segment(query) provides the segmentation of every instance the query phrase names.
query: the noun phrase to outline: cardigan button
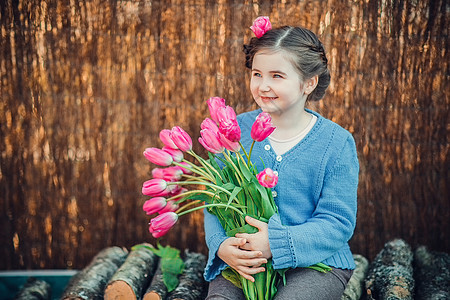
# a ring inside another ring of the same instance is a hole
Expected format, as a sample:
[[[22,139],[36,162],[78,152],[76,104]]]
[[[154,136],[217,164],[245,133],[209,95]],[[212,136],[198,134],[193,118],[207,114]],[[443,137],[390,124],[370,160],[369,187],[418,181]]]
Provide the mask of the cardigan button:
[[[264,149],[268,151],[269,150],[271,149],[271,146],[269,145],[265,145]]]
[[[276,158],[277,161],[280,162],[282,161],[282,156],[280,155],[279,154]]]
[[[272,191],[272,195],[274,198],[277,197],[277,192],[276,191]]]
[[[274,173],[277,177],[279,175],[278,171],[274,171]]]

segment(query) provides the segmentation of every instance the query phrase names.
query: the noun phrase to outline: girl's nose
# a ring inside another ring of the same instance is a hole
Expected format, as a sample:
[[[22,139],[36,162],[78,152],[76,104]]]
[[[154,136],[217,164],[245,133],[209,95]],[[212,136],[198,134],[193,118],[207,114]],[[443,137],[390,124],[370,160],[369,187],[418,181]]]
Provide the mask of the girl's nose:
[[[260,85],[259,88],[261,91],[265,92],[270,91],[271,87],[270,89],[270,86],[266,80],[263,80]]]

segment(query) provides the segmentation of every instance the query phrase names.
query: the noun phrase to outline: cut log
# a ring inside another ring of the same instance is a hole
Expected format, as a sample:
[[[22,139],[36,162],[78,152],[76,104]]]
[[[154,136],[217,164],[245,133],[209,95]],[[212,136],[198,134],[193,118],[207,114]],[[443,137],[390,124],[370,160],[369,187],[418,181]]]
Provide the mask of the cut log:
[[[125,299],[141,299],[143,293],[148,286],[155,272],[159,259],[160,258],[150,250],[144,247],[137,247],[136,250],[131,251],[125,261],[112,277],[108,283],[105,291],[104,300]],[[149,247],[153,247],[151,244],[141,244],[144,246]]]
[[[169,300],[195,300],[204,299],[206,295],[207,288],[207,284],[203,277],[203,272],[206,265],[206,258],[204,254],[191,252],[185,250],[185,268],[183,273],[179,279],[179,283],[176,289],[169,294],[167,298]]]
[[[359,300],[363,294],[364,286],[364,280],[367,274],[369,263],[367,259],[363,255],[354,254],[353,257],[355,261],[356,267],[345,289],[344,293],[341,298],[341,300]]]
[[[369,268],[368,274],[365,283],[367,291],[367,299],[386,300],[412,300],[414,292],[414,283],[412,262],[413,260],[413,254],[409,245],[402,240],[396,239],[385,244],[384,248],[380,252],[375,258]]]
[[[109,247],[99,252],[84,269],[75,275],[69,282],[65,290],[61,299],[68,300],[76,299],[89,300],[103,299],[104,290],[107,283],[121,265],[125,260],[128,253],[127,250],[119,247]]]
[[[51,300],[51,288],[50,284],[45,281],[36,279],[35,277],[30,277],[14,299],[19,300]]]
[[[421,246],[416,249],[414,253],[414,270],[416,285],[416,294],[415,299],[420,300],[439,300],[450,299],[450,256],[448,253],[428,251],[427,247]]]
[[[158,263],[156,271],[148,288],[143,297],[143,300],[161,300],[165,299],[168,293],[168,291],[164,283],[163,278],[161,267],[160,263],[162,262],[158,260]]]

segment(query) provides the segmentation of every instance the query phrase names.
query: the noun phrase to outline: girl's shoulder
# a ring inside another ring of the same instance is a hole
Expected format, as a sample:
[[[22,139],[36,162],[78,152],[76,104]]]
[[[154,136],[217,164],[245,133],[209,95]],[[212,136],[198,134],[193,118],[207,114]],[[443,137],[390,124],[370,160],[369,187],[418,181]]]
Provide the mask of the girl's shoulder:
[[[317,117],[317,121],[316,122],[315,127],[319,128],[323,131],[328,132],[331,134],[340,136],[344,138],[352,137],[352,135],[348,130],[344,128],[340,125],[336,123],[331,120],[324,117],[318,113],[314,111],[307,109],[306,110]]]

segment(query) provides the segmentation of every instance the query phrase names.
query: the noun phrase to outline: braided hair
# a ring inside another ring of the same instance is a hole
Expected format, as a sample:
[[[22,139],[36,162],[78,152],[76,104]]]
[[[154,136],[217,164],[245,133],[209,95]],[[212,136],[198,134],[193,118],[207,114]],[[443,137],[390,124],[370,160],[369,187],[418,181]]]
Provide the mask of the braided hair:
[[[244,65],[251,70],[254,56],[261,49],[276,51],[283,50],[290,54],[293,63],[303,80],[318,76],[318,84],[312,93],[308,95],[307,100],[316,101],[322,99],[330,82],[330,74],[327,66],[328,61],[322,44],[314,33],[307,29],[300,27],[283,26],[283,27],[272,29],[268,31],[260,38],[253,37],[248,44],[243,46],[246,61]]]

